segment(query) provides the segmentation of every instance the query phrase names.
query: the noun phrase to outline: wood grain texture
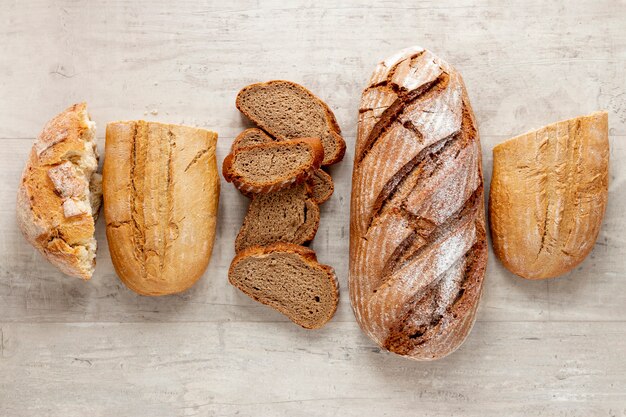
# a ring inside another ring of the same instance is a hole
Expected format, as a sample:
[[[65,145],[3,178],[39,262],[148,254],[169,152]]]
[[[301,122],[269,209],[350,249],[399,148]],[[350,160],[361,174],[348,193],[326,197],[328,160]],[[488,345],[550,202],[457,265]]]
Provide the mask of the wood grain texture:
[[[231,3],[214,0],[180,0],[175,8],[166,0],[88,2],[68,0],[7,0],[0,15],[0,202],[0,415],[20,416],[51,415],[219,415],[316,416],[320,415],[537,416],[626,416],[626,371],[624,365],[626,322],[626,117],[626,2],[618,0],[551,1],[470,0],[316,1],[243,0]],[[566,277],[546,282],[527,282],[508,273],[491,253],[476,326],[461,349],[442,361],[420,365],[379,351],[356,326],[347,295],[349,197],[358,104],[373,65],[389,54],[415,43],[427,47],[455,66],[463,75],[481,133],[486,191],[489,187],[492,146],[520,133],[560,120],[605,108],[609,113],[611,157],[608,206],[597,244],[587,259]],[[248,125],[235,108],[235,95],[245,85],[275,77],[301,83],[330,104],[341,126],[349,149],[343,162],[330,168],[336,185],[333,197],[321,207],[321,224],[313,245],[320,261],[335,267],[343,295],[336,315],[324,330],[303,331],[270,309],[254,302],[228,284],[226,272],[234,253],[233,243],[248,201],[223,180],[216,243],[208,270],[197,284],[184,294],[155,299],[138,296],[123,286],[112,270],[102,220],[97,224],[99,255],[95,275],[88,284],[61,275],[24,241],[15,222],[15,193],[32,141],[49,118],[71,104],[85,99],[97,124],[101,151],[106,122],[139,118],[204,127],[218,132],[218,163],[228,154],[232,139]]]

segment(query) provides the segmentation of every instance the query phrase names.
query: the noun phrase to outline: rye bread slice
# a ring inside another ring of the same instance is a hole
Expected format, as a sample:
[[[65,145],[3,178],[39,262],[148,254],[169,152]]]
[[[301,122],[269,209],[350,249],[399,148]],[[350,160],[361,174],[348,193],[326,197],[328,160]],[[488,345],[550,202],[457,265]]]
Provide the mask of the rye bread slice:
[[[334,191],[334,184],[331,176],[322,169],[317,169],[311,176],[307,181],[310,190],[310,195],[313,201],[319,205],[327,201],[332,195]]]
[[[319,205],[328,200],[332,195],[334,191],[334,184],[331,176],[320,168],[313,173],[307,180],[310,190],[309,196]],[[231,146],[231,152],[234,152],[237,148],[264,143],[270,143],[276,141],[262,130],[257,128],[250,128],[245,130],[236,137]],[[251,193],[250,197],[254,196]]]
[[[318,205],[309,196],[309,187],[304,183],[271,193],[254,195],[250,204],[242,226],[235,241],[235,249],[237,253],[251,246],[261,246],[279,242],[302,244],[309,242],[315,237],[319,226],[320,212]]]
[[[274,142],[274,139],[262,130],[257,128],[248,128],[239,134],[234,140],[231,146],[231,152],[233,152],[237,149],[243,147],[260,144]]]
[[[330,320],[336,311],[339,298],[338,282],[333,268],[318,263],[313,250],[293,244],[279,243],[268,246],[253,246],[241,252],[233,259],[228,274],[230,283],[255,300],[269,306],[282,313],[295,323],[307,329],[320,328]]]
[[[320,140],[316,138],[301,138],[288,141],[257,144],[238,148],[227,156],[223,163],[223,175],[227,182],[231,182],[244,193],[266,193],[279,190],[287,187],[294,183],[304,182],[315,170],[319,169],[324,153]]]
[[[321,100],[301,85],[288,81],[278,80],[268,82],[252,84],[243,88],[238,94],[236,101],[237,108],[246,116],[260,127],[278,140],[288,140],[301,137],[320,137],[325,153],[322,165],[327,166],[341,161],[344,157],[346,146],[335,117],[329,107]]]

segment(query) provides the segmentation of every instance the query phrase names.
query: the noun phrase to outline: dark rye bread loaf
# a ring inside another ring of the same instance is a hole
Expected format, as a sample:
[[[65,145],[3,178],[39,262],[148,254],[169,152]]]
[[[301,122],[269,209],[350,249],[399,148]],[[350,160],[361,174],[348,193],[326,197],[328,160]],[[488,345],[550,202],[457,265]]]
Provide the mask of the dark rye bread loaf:
[[[224,159],[223,166],[223,175],[227,182],[231,182],[244,193],[266,193],[286,188],[292,184],[301,182],[307,179],[315,170],[319,169],[324,153],[320,140],[316,138],[301,138],[288,141],[265,143],[237,148]]]
[[[307,180],[310,190],[309,195],[316,204],[321,204],[327,201],[332,195],[334,191],[334,185],[331,176],[320,168],[313,173]],[[258,144],[274,142],[272,138],[260,129],[256,128],[250,128],[245,130],[236,137],[231,147],[231,152],[234,152],[237,148]]]
[[[237,94],[236,105],[241,112],[265,131],[278,140],[288,140],[303,137],[320,137],[325,153],[322,165],[331,165],[342,160],[345,153],[345,142],[341,136],[341,132],[334,115],[327,105],[303,86],[289,81],[277,80],[263,83],[257,83],[245,87]]]
[[[459,347],[471,330],[481,294],[487,258],[480,143],[475,121],[461,76],[448,64],[427,50],[415,47],[404,50],[380,63],[376,68],[361,99],[353,176],[351,209],[350,272],[349,284],[352,306],[361,328],[383,348],[416,360],[431,360],[446,356]]]
[[[234,258],[228,272],[229,282],[253,299],[271,307],[285,315],[293,322],[307,329],[320,328],[330,320],[335,313],[339,298],[339,289],[335,273],[332,267],[318,263],[314,252],[310,249],[292,244],[278,243],[266,247],[254,246],[243,251]]]
[[[315,236],[319,227],[320,211],[318,206],[309,196],[308,184],[304,183],[271,193],[254,195],[250,204],[243,224],[237,236],[234,249],[238,252],[248,247],[258,245],[266,245],[277,242],[284,242],[298,244],[309,243]]]

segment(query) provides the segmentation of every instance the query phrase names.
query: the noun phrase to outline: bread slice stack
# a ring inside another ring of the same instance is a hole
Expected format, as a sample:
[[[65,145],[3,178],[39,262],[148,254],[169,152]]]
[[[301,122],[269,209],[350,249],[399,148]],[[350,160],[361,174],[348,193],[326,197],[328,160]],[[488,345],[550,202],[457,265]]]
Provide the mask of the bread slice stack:
[[[322,168],[339,162],[345,154],[345,144],[335,117],[328,106],[305,88],[292,82],[279,80],[249,85],[239,92],[236,103],[239,110],[259,127],[244,130],[234,141],[230,153],[224,160],[223,173],[226,180],[251,199],[247,214],[235,242],[236,255],[229,270],[229,282],[252,298],[277,310],[302,327],[310,329],[321,327],[333,317],[339,298],[337,280],[333,268],[319,263],[313,251],[304,246],[312,241],[318,230],[320,219],[320,205],[330,198],[334,190],[332,177]]]

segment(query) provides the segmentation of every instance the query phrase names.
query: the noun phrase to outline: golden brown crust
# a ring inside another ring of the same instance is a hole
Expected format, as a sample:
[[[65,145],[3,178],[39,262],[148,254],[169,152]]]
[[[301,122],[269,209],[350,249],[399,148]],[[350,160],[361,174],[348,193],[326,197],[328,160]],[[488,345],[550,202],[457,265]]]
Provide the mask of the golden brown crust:
[[[234,269],[239,262],[249,257],[262,256],[277,252],[282,253],[292,253],[297,254],[311,267],[323,270],[331,283],[334,290],[334,309],[329,313],[328,320],[332,318],[335,313],[339,299],[339,286],[335,271],[332,267],[318,263],[315,252],[309,248],[293,244],[281,242],[266,246],[253,246],[245,249],[236,255],[229,268],[229,282],[234,286],[256,301],[262,303],[271,307],[285,315],[295,323],[306,329],[316,329],[321,327],[327,323],[327,321],[321,322],[315,326],[311,326],[306,323],[299,321],[297,317],[290,316],[288,311],[282,308],[280,304],[265,302],[256,297],[232,279],[234,273]]]
[[[608,168],[609,162],[608,117],[607,112],[597,112],[590,115],[558,122],[516,137],[496,146],[493,151],[494,159],[489,208],[491,233],[495,253],[508,270],[520,276],[529,279],[542,279],[556,277],[569,271],[584,260],[593,247],[600,229],[608,197]]]
[[[318,138],[301,138],[292,140],[254,145],[237,148],[224,159],[222,166],[222,172],[226,181],[231,183],[245,195],[260,193],[267,193],[283,189],[295,184],[300,183],[308,179],[313,172],[320,168],[324,155],[324,150]],[[292,147],[300,143],[304,143],[309,147],[311,158],[309,162],[301,167],[292,175],[286,175],[282,177],[268,180],[263,182],[259,182],[251,180],[241,173],[237,172],[234,166],[237,156],[250,150],[287,147]]]
[[[482,290],[487,258],[480,143],[475,121],[461,76],[447,63],[423,48],[416,47],[401,51],[378,65],[361,99],[352,188],[350,256],[350,293],[352,305],[361,328],[381,346],[395,353],[417,360],[432,360],[446,356],[458,348],[471,330]]]
[[[108,123],[106,135],[106,156],[103,172],[104,212],[107,225],[106,229],[112,261],[119,277],[127,286],[139,294],[156,296],[181,292],[192,286],[200,277],[208,265],[214,242],[219,195],[219,179],[215,154],[217,134],[203,129],[142,121]]]
[[[53,264],[66,274],[87,280],[91,278],[95,262],[96,243],[94,237],[94,213],[88,203],[89,199],[88,185],[97,167],[97,156],[94,139],[94,123],[90,122],[85,103],[79,103],[68,108],[48,122],[34,144],[22,176],[18,192],[17,205],[18,224],[25,238]]]
[[[260,88],[267,88],[277,84],[287,84],[304,92],[314,101],[320,104],[325,114],[329,130],[334,140],[336,150],[333,154],[327,153],[324,157],[322,165],[327,166],[340,162],[345,155],[346,147],[345,141],[341,135],[341,130],[334,114],[328,105],[306,88],[296,83],[285,80],[272,80],[270,81],[252,84],[245,87],[238,93],[236,101],[236,107],[247,117],[275,138],[282,141],[289,140],[294,138],[283,136],[267,122],[263,120],[259,120],[253,117],[242,104],[242,96],[249,90]]]

